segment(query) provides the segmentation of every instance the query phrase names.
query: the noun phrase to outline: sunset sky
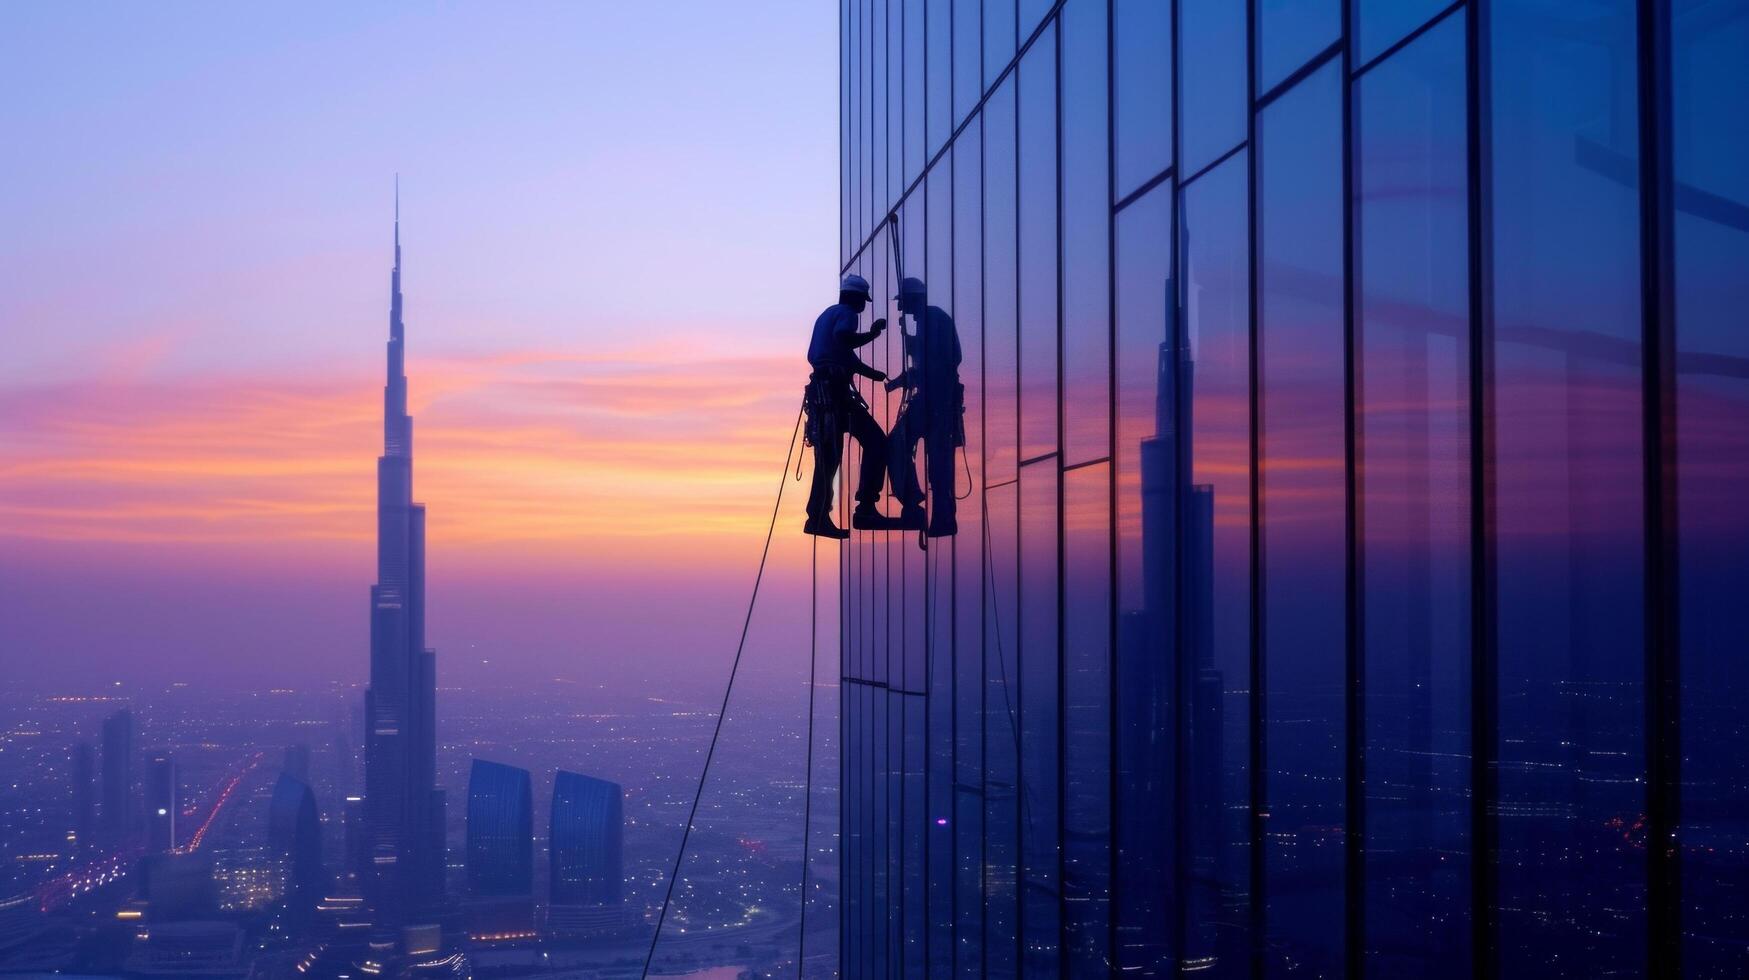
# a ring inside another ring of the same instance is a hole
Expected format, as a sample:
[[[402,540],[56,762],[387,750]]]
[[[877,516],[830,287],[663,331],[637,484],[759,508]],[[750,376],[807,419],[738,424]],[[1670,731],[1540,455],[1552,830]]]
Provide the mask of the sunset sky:
[[[480,7],[11,5],[0,16],[0,132],[0,337],[0,657],[9,676],[44,686],[202,678],[244,684],[361,679],[365,664],[394,176],[400,174],[417,494],[430,508],[431,636],[451,678],[578,676],[632,653],[655,670],[716,663],[731,651],[805,372],[801,356],[811,318],[832,298],[836,255],[836,8],[808,0],[741,6],[728,18],[711,2],[544,4]],[[789,532],[776,553],[778,599],[806,587],[807,544]]]

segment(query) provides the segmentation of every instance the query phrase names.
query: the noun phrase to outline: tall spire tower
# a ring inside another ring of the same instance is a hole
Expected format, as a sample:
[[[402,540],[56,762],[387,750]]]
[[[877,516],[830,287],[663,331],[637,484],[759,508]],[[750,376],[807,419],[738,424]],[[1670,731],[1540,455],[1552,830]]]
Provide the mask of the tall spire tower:
[[[435,744],[435,651],[425,648],[424,621],[425,508],[412,500],[412,419],[408,416],[397,175],[386,382],[384,390],[384,449],[378,461],[377,582],[372,588],[370,682],[366,695],[366,827],[369,844],[358,872],[380,924],[397,927],[430,910],[441,900],[445,865],[444,796],[436,787]]]

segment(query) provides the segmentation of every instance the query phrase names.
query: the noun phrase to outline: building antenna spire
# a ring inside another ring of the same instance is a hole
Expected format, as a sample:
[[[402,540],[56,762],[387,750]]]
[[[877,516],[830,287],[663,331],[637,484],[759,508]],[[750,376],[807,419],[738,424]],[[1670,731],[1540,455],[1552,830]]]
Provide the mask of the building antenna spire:
[[[396,252],[396,264],[399,265],[399,175],[396,171],[394,182],[394,241]]]

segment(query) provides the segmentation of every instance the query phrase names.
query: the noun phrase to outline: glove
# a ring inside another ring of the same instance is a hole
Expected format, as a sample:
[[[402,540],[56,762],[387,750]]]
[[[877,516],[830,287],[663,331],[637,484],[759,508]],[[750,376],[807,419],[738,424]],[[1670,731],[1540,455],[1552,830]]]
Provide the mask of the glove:
[[[871,334],[878,335],[883,333],[887,327],[887,320],[884,318],[879,318],[874,321],[871,326]]]

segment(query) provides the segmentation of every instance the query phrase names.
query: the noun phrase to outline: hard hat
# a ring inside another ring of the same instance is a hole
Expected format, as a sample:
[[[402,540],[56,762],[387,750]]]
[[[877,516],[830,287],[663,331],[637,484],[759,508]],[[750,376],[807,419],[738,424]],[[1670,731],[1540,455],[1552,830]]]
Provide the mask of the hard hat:
[[[862,276],[855,274],[850,274],[843,277],[839,291],[860,294],[866,299],[872,300],[869,284]]]
[[[907,295],[920,296],[926,296],[926,287],[922,280],[914,277],[906,277],[901,280],[898,294],[892,298],[897,299]]]

